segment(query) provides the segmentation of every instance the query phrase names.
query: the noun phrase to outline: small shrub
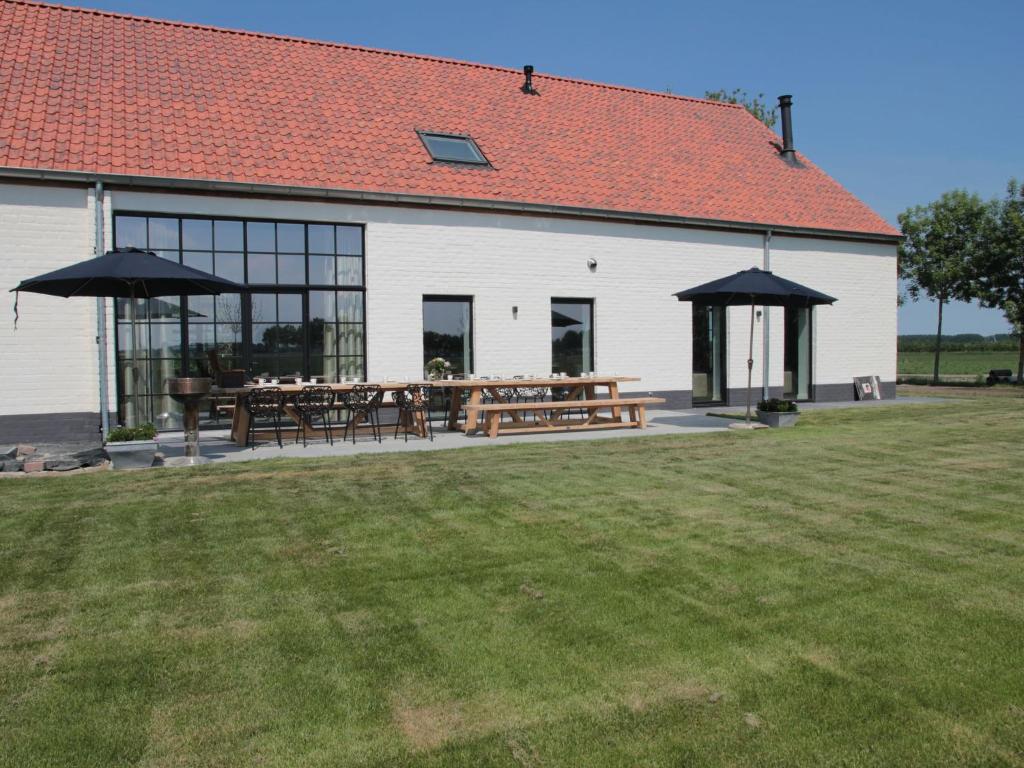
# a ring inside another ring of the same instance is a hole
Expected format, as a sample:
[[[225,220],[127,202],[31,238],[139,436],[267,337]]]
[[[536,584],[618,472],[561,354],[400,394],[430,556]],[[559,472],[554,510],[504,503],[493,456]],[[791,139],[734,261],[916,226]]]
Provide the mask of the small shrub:
[[[114,428],[109,431],[107,438],[107,443],[117,443],[141,440],[150,440],[155,439],[157,432],[156,427],[150,423],[144,423],[134,427],[120,426]]]
[[[778,412],[782,413],[797,412],[798,408],[796,402],[775,398],[758,401],[758,410],[766,412]]]

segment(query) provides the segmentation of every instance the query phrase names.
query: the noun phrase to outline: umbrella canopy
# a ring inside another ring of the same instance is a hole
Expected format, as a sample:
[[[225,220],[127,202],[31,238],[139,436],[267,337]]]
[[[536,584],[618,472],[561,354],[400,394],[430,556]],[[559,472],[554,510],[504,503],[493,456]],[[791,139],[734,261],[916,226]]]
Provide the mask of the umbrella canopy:
[[[746,407],[746,426],[750,427],[751,415],[751,392],[755,306],[780,306],[794,308],[801,308],[834,303],[836,298],[775,275],[771,272],[754,267],[674,294],[679,301],[687,301],[716,306],[750,306],[750,344],[747,362],[748,372]]]
[[[673,294],[681,301],[690,301],[717,306],[755,305],[768,306],[805,307],[836,302],[836,298],[755,267]]]
[[[229,292],[240,292],[243,288],[236,283],[159,257],[155,253],[134,248],[118,248],[103,255],[23,281],[11,291],[22,291],[62,297],[86,296],[130,299],[129,312],[131,327],[131,377],[135,394],[145,390],[145,378],[140,373],[136,336],[137,299],[149,299],[160,296],[213,295]],[[172,308],[167,302],[160,302],[162,312]],[[18,303],[16,299],[14,310],[16,328],[18,319]],[[105,390],[105,378],[101,382],[101,392]],[[106,377],[105,367],[99,374]]]
[[[156,296],[187,295],[214,295],[226,292],[239,292],[243,288],[234,282],[161,258],[151,252],[133,248],[120,248],[97,257],[23,281],[12,291],[23,291],[64,297],[83,296],[126,298],[148,298]]]

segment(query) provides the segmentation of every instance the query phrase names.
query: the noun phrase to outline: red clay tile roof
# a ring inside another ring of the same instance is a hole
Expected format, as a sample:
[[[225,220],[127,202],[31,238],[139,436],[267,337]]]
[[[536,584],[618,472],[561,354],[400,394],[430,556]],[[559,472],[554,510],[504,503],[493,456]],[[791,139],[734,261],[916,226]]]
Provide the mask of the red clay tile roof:
[[[803,168],[788,167],[773,146],[779,137],[738,106],[536,74],[537,96],[522,94],[519,71],[413,55],[11,0],[0,0],[0,166],[478,199],[888,235],[898,232],[803,156]],[[471,134],[494,168],[464,167],[432,163],[415,130]]]

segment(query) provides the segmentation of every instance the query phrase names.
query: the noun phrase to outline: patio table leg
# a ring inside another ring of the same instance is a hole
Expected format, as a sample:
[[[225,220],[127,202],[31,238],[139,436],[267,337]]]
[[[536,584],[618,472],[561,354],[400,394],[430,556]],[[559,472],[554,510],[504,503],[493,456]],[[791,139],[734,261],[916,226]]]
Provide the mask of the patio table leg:
[[[236,395],[234,412],[232,418],[232,424],[230,438],[238,445],[242,447],[246,446],[248,439],[248,435],[250,415],[245,406],[245,396],[241,395]]]
[[[462,387],[450,387],[449,394],[450,399],[449,406],[448,427],[449,431],[455,431],[459,429],[458,420],[458,416],[461,405]]]
[[[608,384],[609,395],[611,399],[619,399],[618,383],[613,381]],[[615,406],[611,408],[613,420],[622,421],[622,416],[621,407]]]
[[[473,387],[470,391],[470,397],[467,405],[467,414],[464,429],[467,434],[477,431],[479,420],[479,412],[476,410],[471,410],[468,406],[475,406],[480,405],[482,398],[482,389]],[[452,409],[454,410],[456,405],[453,400]]]

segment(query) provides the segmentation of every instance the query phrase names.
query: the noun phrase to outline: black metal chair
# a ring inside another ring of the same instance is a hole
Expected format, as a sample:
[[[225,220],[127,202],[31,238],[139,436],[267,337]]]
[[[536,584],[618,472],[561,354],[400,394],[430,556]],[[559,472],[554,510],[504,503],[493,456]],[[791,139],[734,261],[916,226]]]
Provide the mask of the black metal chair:
[[[246,440],[246,444],[251,446],[255,451],[255,434],[257,418],[269,418],[273,419],[275,434],[279,447],[283,447],[281,436],[281,423],[280,418],[283,411],[283,395],[281,389],[277,387],[261,387],[251,390],[246,396],[244,406],[249,414],[249,422]]]
[[[339,393],[339,401],[348,412],[348,416],[343,435],[343,441],[347,440],[348,430],[352,427],[353,441],[355,445],[357,434],[357,428],[360,420],[366,420],[370,425],[378,441],[382,443],[379,421],[379,409],[383,399],[383,391],[379,385],[371,384],[357,384],[349,391]]]
[[[295,442],[297,443],[301,432],[303,446],[307,446],[307,434],[306,425],[313,429],[316,418],[320,418],[324,431],[325,441],[333,446],[333,436],[331,430],[330,412],[334,408],[335,394],[329,386],[309,385],[304,387],[295,397],[295,408],[299,415],[301,423],[296,435]]]
[[[430,410],[431,388],[423,385],[410,385],[403,390],[393,392],[393,398],[398,410],[395,434],[395,440],[405,419],[405,441],[408,442],[409,429],[415,422],[417,416],[422,416],[431,441],[433,441],[432,423],[430,417]]]

